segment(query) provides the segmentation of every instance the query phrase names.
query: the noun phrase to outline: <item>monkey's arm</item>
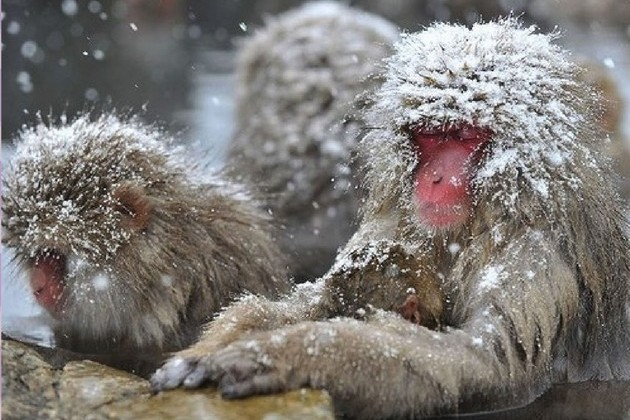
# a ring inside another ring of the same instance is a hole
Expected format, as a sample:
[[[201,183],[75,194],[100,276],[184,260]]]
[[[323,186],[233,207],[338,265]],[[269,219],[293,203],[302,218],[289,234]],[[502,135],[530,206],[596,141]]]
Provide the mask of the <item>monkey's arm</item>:
[[[292,292],[278,300],[272,300],[265,297],[247,294],[226,308],[214,319],[206,325],[197,343],[189,348],[177,353],[180,356],[206,355],[223,347],[249,333],[268,330],[283,327],[304,320],[321,319],[321,299],[324,283],[319,279],[317,282],[297,285]]]
[[[254,332],[275,329],[306,320],[320,320],[340,315],[341,310],[337,293],[344,285],[343,290],[361,287],[351,280],[353,275],[360,271],[369,272],[367,268],[375,258],[372,254],[375,249],[381,250],[386,246],[381,240],[364,246],[360,251],[371,250],[362,253],[369,255],[360,260],[356,256],[351,259],[352,269],[343,264],[337,264],[323,278],[311,283],[306,283],[296,286],[293,291],[277,301],[254,295],[246,295],[228,307],[206,326],[196,343],[190,347],[177,353],[176,357],[191,358],[200,358],[205,357],[235,341],[245,335]],[[346,306],[351,307],[355,302],[348,301]],[[356,305],[365,306],[365,302],[356,302]],[[403,294],[406,287],[400,285],[400,289]],[[356,293],[347,298],[356,299]],[[404,300],[404,295],[399,299],[401,305]],[[369,284],[363,288],[371,288]]]
[[[197,363],[203,364],[216,352],[235,341],[255,332],[271,330],[308,320],[322,320],[352,312],[354,307],[366,307],[367,301],[354,301],[360,298],[358,290],[367,290],[378,286],[379,279],[377,278],[365,285],[357,284],[357,280],[364,281],[364,276],[358,276],[360,272],[370,273],[369,265],[373,265],[375,258],[374,251],[388,249],[393,245],[386,241],[373,241],[357,250],[357,255],[344,255],[340,260],[347,262],[337,264],[322,278],[313,283],[306,283],[296,286],[294,290],[280,300],[274,301],[261,296],[247,295],[228,307],[207,325],[198,340],[190,347],[176,353],[154,376],[152,381],[158,389],[171,388],[181,385]],[[407,287],[401,283],[391,294],[397,296],[394,292],[402,293],[398,303],[403,304]],[[342,304],[340,292],[348,291],[347,302]],[[389,291],[397,285],[392,284],[384,291]],[[180,360],[186,360],[186,364],[182,364]],[[436,304],[428,306],[433,309]],[[427,292],[422,289],[421,294]]]
[[[204,364],[215,352],[252,333],[276,329],[302,321],[307,320],[323,319],[328,305],[321,299],[325,282],[321,279],[315,282],[297,285],[293,291],[281,299],[274,301],[262,296],[246,295],[228,307],[214,319],[206,325],[197,342],[188,348],[178,352],[170,359],[153,376],[151,381],[155,389],[168,389],[181,385],[197,364]]]
[[[527,247],[515,247],[497,260],[472,286],[463,325],[445,333],[434,332],[387,314],[369,323],[345,319],[322,322],[305,322],[272,331],[255,334],[234,343],[195,366],[184,380],[184,386],[193,387],[208,381],[217,384],[225,396],[235,397],[274,392],[305,386],[327,389],[333,397],[337,408],[359,418],[426,415],[482,407],[487,410],[531,401],[551,384],[553,345],[564,337],[566,323],[573,319],[577,310],[578,286],[571,272],[556,254],[541,244],[530,243]],[[153,382],[155,389],[169,388],[168,377]],[[523,262],[523,256],[534,255],[532,249],[540,255],[535,262]]]

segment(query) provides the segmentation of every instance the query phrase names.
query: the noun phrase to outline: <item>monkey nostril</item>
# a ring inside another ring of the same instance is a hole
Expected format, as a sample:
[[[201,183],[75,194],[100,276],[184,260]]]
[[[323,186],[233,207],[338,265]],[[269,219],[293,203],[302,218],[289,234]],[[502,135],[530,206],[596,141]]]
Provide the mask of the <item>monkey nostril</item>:
[[[438,172],[434,172],[432,175],[432,182],[435,184],[437,184],[441,182],[443,178],[443,176],[442,175],[437,173]]]

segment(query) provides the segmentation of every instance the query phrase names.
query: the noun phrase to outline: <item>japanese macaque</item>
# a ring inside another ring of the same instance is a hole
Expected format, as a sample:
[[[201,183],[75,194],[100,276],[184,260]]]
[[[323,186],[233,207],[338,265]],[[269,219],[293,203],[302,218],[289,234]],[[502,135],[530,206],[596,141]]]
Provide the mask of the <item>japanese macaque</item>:
[[[58,125],[43,122],[20,133],[11,167],[5,172],[3,198],[3,242],[14,249],[18,260],[30,274],[30,287],[37,302],[56,320],[55,343],[61,347],[82,353],[119,355],[126,360],[159,358],[165,352],[177,350],[189,345],[198,335],[200,327],[225,305],[244,292],[273,297],[289,290],[285,264],[272,238],[268,214],[254,205],[254,201],[243,187],[207,173],[188,161],[165,132],[155,127],[142,124],[137,118],[105,114],[91,121],[89,115],[82,115],[70,122],[64,117]]]
[[[346,243],[356,228],[360,192],[354,182],[351,169],[360,133],[366,122],[350,113],[355,97],[364,90],[377,85],[379,72],[380,60],[391,53],[392,44],[399,34],[394,26],[379,17],[333,2],[311,3],[272,19],[244,43],[237,59],[236,74],[236,130],[230,145],[229,162],[231,173],[265,189],[273,216],[287,227],[280,242],[282,250],[290,256],[290,271],[297,281],[312,280],[324,274],[332,264],[339,247]]]
[[[383,242],[368,245],[369,247],[356,250],[346,258],[339,261],[324,279],[324,293],[320,303],[319,315],[322,319],[343,316],[366,320],[377,310],[386,310],[398,313],[404,318],[419,325],[423,325],[429,328],[440,328],[444,302],[437,278],[433,277],[435,270],[421,266],[422,261],[405,251],[401,245]]]
[[[605,146],[606,153],[612,158],[614,167],[620,178],[620,193],[626,202],[630,202],[630,152],[621,128],[621,123],[624,107],[623,101],[616,83],[608,68],[593,61],[583,59],[581,64],[584,70],[579,77],[583,80],[597,92],[601,94],[601,109],[598,119],[602,127],[610,137],[610,141]]]
[[[359,146],[367,163],[365,183],[370,194],[362,208],[361,225],[337,260],[382,241],[400,244],[425,269],[432,267],[444,296],[444,331],[435,331],[413,323],[390,311],[378,311],[365,321],[348,318],[322,319],[316,309],[326,294],[325,281],[300,286],[280,301],[252,297],[233,305],[209,325],[201,341],[174,356],[151,378],[154,390],[214,384],[227,399],[304,387],[327,389],[339,413],[358,418],[403,418],[504,408],[527,403],[547,390],[552,383],[630,378],[630,331],[627,318],[630,269],[626,224],[606,160],[599,156],[604,135],[599,133],[590,92],[576,77],[578,67],[569,60],[569,53],[553,43],[556,34],[541,34],[512,17],[468,27],[437,22],[420,33],[405,35],[387,63],[386,79],[364,114],[372,129]]]

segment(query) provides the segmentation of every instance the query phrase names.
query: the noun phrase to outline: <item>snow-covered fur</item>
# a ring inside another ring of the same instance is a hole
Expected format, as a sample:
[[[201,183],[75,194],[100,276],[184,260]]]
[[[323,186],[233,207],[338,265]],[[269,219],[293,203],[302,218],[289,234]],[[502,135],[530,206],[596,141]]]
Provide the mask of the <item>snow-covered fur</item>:
[[[630,377],[630,329],[626,313],[630,275],[626,221],[615,187],[616,177],[611,171],[609,160],[601,153],[609,141],[597,122],[598,93],[577,79],[583,70],[570,61],[570,54],[552,42],[559,35],[536,33],[536,27],[524,27],[517,19],[510,17],[497,21],[466,26],[437,23],[419,33],[407,34],[395,47],[396,53],[388,60],[386,78],[365,118],[374,129],[363,139],[361,149],[367,162],[366,184],[370,196],[364,205],[362,226],[343,255],[364,243],[386,238],[402,242],[425,253],[432,247],[439,256],[444,246],[453,243],[464,245],[447,270],[445,285],[453,301],[453,323],[458,324],[470,315],[471,297],[479,296],[481,278],[470,274],[501,271],[492,286],[499,286],[502,280],[523,275],[506,270],[513,262],[503,264],[487,250],[509,249],[515,238],[539,238],[541,248],[535,255],[524,257],[551,263],[544,251],[547,241],[572,270],[573,286],[580,285],[579,301],[564,343],[557,344],[563,360],[560,376],[566,380]],[[491,146],[482,160],[473,180],[474,219],[459,232],[442,232],[429,229],[418,220],[411,174],[420,162],[410,137],[410,129],[420,126],[430,127],[463,123],[489,128],[493,133]]]
[[[630,378],[630,335],[628,315],[630,270],[628,232],[608,163],[598,153],[605,138],[597,134],[591,92],[576,81],[576,67],[570,63],[568,53],[551,43],[556,35],[541,35],[512,18],[471,26],[437,24],[402,39],[388,62],[384,85],[373,94],[373,106],[364,116],[372,129],[359,147],[367,161],[367,186],[369,193],[358,230],[345,248],[331,271],[305,294],[304,287],[278,303],[261,299],[233,305],[207,329],[212,334],[170,361],[153,378],[154,389],[199,386],[205,379],[217,385],[224,394],[234,398],[307,386],[328,390],[339,413],[356,418],[409,418],[467,411],[486,411],[529,403],[556,382]],[[427,269],[434,268],[445,296],[445,330],[437,332],[417,326],[390,312],[381,312],[362,322],[346,318],[320,319],[315,309],[326,292],[326,279],[362,270],[360,253],[369,256],[379,243],[397,244]],[[491,129],[492,134],[472,178],[474,201],[468,221],[458,229],[433,229],[420,220],[414,186],[415,171],[423,158],[413,147],[413,127],[467,123]]]
[[[189,162],[164,131],[144,124],[134,117],[104,114],[92,120],[87,114],[69,121],[63,116],[59,124],[42,122],[19,133],[14,158],[4,177],[3,204],[3,242],[15,250],[20,263],[28,270],[37,256],[50,250],[67,258],[62,307],[55,315],[58,319],[56,338],[59,343],[75,350],[105,353],[126,347],[130,360],[144,351],[175,350],[194,338],[200,325],[233,298],[246,290],[270,296],[287,289],[285,268],[269,232],[268,215],[254,205],[255,201],[243,187],[211,174]]]
[[[351,164],[363,122],[348,114],[357,94],[377,83],[374,77],[378,73],[380,60],[391,52],[391,44],[399,36],[394,26],[380,18],[335,2],[311,3],[272,19],[244,43],[239,53],[236,72],[237,102],[236,131],[229,149],[234,173],[262,187],[271,194],[270,207],[276,217],[288,226],[283,248],[293,256],[291,266],[293,272],[299,280],[315,278],[329,268],[338,247],[346,241],[354,230],[359,198],[359,192],[353,182]]]
[[[391,192],[406,188],[395,174],[407,173],[415,164],[416,154],[408,140],[408,129],[421,125],[430,127],[466,123],[490,129],[493,133],[492,152],[479,170],[474,184],[479,188],[489,185],[499,193],[491,197],[487,192],[475,195],[492,201],[491,206],[507,215],[522,214],[521,198],[531,199],[531,195],[518,195],[519,188],[527,188],[544,208],[547,202],[565,201],[580,188],[580,181],[571,168],[576,165],[588,166],[597,172],[600,165],[592,149],[602,149],[607,139],[593,123],[592,97],[588,88],[577,83],[575,76],[580,69],[570,61],[568,53],[552,43],[557,34],[538,34],[533,27],[522,27],[514,17],[500,21],[474,25],[470,30],[463,26],[440,23],[414,34],[406,34],[396,46],[396,54],[388,61],[386,83],[376,92],[374,104],[366,117],[375,131],[365,138],[363,148],[371,168],[368,183],[375,196],[391,196]],[[403,197],[404,203],[413,203],[407,197]],[[552,211],[550,217],[561,215]]]
[[[563,374],[572,379],[620,377],[630,375],[627,306],[629,281],[627,228],[609,161],[602,154],[609,140],[597,123],[598,94],[577,79],[582,70],[570,61],[570,53],[551,43],[558,35],[536,33],[536,27],[523,27],[517,19],[509,17],[498,21],[465,26],[438,23],[419,33],[405,35],[396,46],[396,53],[388,60],[386,79],[366,117],[370,125],[377,128],[362,140],[368,166],[366,178],[370,196],[364,208],[364,222],[375,221],[380,234],[364,228],[353,243],[373,240],[383,234],[391,238],[393,219],[405,220],[397,228],[396,236],[414,247],[425,244],[424,238],[431,238],[434,243],[470,243],[454,261],[447,281],[461,317],[468,311],[458,305],[466,306],[480,279],[469,274],[483,272],[492,267],[493,255],[487,255],[488,249],[499,249],[531,230],[556,246],[574,272],[575,280],[583,288],[581,309],[574,321],[579,334],[589,334],[588,342],[569,350],[567,357],[576,359]],[[493,134],[491,147],[482,161],[473,181],[475,204],[473,224],[456,233],[428,231],[418,220],[413,193],[413,171],[419,163],[407,130],[417,126],[432,126],[463,123],[489,128]],[[542,252],[536,257],[548,262]]]

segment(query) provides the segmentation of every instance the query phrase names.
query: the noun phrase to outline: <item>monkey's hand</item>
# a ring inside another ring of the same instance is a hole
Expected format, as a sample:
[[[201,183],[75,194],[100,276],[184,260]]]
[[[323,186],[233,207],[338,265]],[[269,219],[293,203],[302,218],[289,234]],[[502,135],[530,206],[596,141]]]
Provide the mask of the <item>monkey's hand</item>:
[[[186,349],[179,352],[165,363],[153,376],[151,382],[155,391],[175,388],[179,386],[195,387],[212,378],[210,367],[214,360],[212,356],[230,348],[232,343],[241,342],[245,338],[263,331],[272,330],[293,324],[299,321],[323,318],[319,302],[324,284],[322,280],[317,282],[298,285],[292,293],[281,300],[276,302],[264,298],[250,295],[242,298],[227,308],[215,319],[208,324],[198,342]]]
[[[157,372],[152,379],[153,391],[159,391],[177,387],[194,388],[206,384],[216,386],[224,398],[242,398],[254,395],[283,392],[303,387],[327,390],[333,398],[336,408],[342,413],[351,413],[358,418],[402,417],[410,412],[424,414],[425,406],[442,395],[440,374],[449,381],[453,374],[450,370],[460,372],[462,366],[452,352],[469,352],[471,345],[436,337],[441,334],[412,324],[391,313],[384,313],[379,325],[346,318],[332,321],[304,322],[275,330],[253,334],[205,357],[190,359],[173,359]],[[437,353],[443,358],[447,371],[436,369],[434,358]],[[482,372],[493,372],[484,365]],[[454,395],[453,390],[449,388],[449,395]]]
[[[304,322],[275,330],[253,334],[205,357],[171,359],[150,381],[155,392],[177,387],[195,388],[206,384],[216,386],[223,398],[242,398],[254,395],[283,392],[304,387],[327,390],[333,399],[336,411],[358,418],[413,418],[455,411],[462,399],[475,406],[475,390],[484,389],[484,401],[492,408],[502,408],[509,404],[533,398],[528,394],[519,392],[517,386],[521,382],[510,382],[508,372],[515,372],[519,380],[528,374],[511,347],[495,345],[507,332],[498,322],[488,324],[489,318],[476,320],[469,331],[460,330],[449,333],[436,332],[414,325],[391,313],[383,313],[384,318],[374,323],[357,321],[347,318],[332,321]],[[534,375],[548,381],[547,373],[549,347],[545,347],[537,364],[528,367]],[[508,356],[503,359],[493,351],[498,348],[508,350]]]
[[[218,386],[222,395],[227,398],[238,398],[250,395],[275,393],[297,388],[308,384],[308,372],[299,368],[301,363],[296,363],[301,353],[292,350],[303,347],[302,341],[307,340],[304,336],[307,322],[293,327],[255,334],[245,339],[237,341],[211,355],[201,356],[177,356],[171,359],[152,376],[151,385],[154,392],[180,387],[189,388],[196,388],[206,384]]]
[[[272,357],[268,347],[263,340],[246,340],[236,342],[212,355],[199,357],[193,356],[185,357],[177,356],[171,359],[151,377],[150,381],[153,392],[158,392],[179,387],[190,388],[196,388],[206,385],[213,385],[218,386],[222,395],[227,398],[236,398],[254,394],[265,394],[279,392],[299,386],[297,381],[293,387],[287,371],[288,365],[276,363],[279,359]]]

